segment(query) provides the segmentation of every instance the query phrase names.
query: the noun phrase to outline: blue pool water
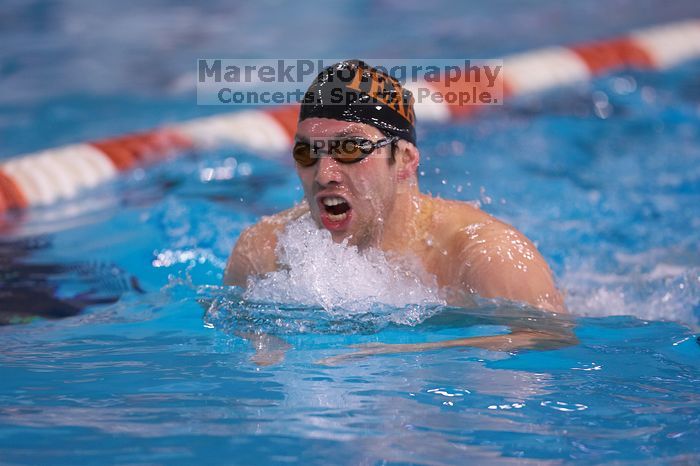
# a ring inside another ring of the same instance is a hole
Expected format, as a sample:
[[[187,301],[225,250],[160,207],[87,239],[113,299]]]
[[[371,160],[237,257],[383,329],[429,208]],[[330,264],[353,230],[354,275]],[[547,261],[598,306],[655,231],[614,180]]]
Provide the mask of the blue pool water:
[[[139,170],[70,202],[28,212],[3,234],[0,244],[0,319],[16,324],[0,326],[0,464],[284,464],[463,464],[465,459],[499,464],[636,462],[694,464],[700,461],[700,263],[700,67],[696,60],[665,73],[627,72],[517,101],[468,121],[419,127],[422,189],[441,196],[479,202],[485,210],[511,223],[533,239],[552,266],[573,316],[559,320],[523,307],[487,302],[476,309],[371,305],[356,309],[247,301],[238,289],[220,287],[225,261],[242,228],[301,199],[300,187],[287,154],[265,159],[238,146],[188,154],[176,162]],[[485,7],[429,7],[417,2],[346,3],[327,11],[321,2],[298,8],[267,1],[254,7],[215,2],[195,8],[179,2],[126,2],[119,12],[90,2],[8,2],[0,18],[0,76],[5,90],[0,96],[0,157],[222,111],[194,105],[192,66],[197,57],[348,55],[407,57],[446,56],[494,56],[534,47],[609,36],[654,23],[700,15],[695,2],[635,2],[618,0],[565,7],[555,2],[501,2]],[[579,344],[554,350],[505,353],[465,348],[351,359],[328,367],[317,361],[350,352],[349,345],[378,342],[409,343],[500,333],[525,318],[539,325],[572,324]],[[264,329],[276,349],[289,344],[282,362],[269,366],[256,365],[252,346],[237,334]],[[400,12],[407,17],[403,27],[381,31],[384,16]],[[358,38],[341,27],[368,17],[369,31]],[[316,19],[338,33],[324,38],[305,32]],[[213,167],[222,179],[206,179]],[[391,297],[406,290],[386,290]]]

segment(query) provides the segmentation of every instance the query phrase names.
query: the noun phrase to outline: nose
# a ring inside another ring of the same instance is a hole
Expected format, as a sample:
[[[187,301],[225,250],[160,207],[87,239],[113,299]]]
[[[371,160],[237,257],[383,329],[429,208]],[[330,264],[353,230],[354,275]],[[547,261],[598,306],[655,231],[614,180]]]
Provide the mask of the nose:
[[[320,185],[324,187],[333,184],[340,184],[342,181],[342,171],[339,163],[331,157],[329,157],[325,155],[319,157],[317,164],[315,180]]]

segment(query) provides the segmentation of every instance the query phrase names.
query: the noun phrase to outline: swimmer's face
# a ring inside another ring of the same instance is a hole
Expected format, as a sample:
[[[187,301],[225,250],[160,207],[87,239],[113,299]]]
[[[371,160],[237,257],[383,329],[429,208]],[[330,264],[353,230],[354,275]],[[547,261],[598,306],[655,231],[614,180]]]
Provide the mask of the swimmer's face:
[[[350,245],[365,246],[375,244],[381,236],[385,220],[389,216],[394,204],[397,187],[396,163],[391,163],[392,144],[376,149],[361,161],[349,164],[340,162],[328,156],[324,149],[319,150],[320,155],[313,165],[306,167],[296,163],[297,171],[303,186],[305,197],[310,207],[311,216],[318,225],[330,231],[334,241],[340,242],[347,238]],[[387,138],[382,132],[371,125],[320,118],[310,118],[299,123],[295,142],[313,142],[317,140],[331,140],[342,141],[348,138],[361,138],[376,142]]]

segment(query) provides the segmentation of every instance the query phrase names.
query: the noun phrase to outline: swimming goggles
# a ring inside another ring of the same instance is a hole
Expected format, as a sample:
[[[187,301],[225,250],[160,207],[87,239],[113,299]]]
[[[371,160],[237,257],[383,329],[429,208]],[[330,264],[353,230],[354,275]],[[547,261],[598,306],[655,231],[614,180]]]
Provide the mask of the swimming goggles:
[[[317,144],[323,147],[327,145],[328,147],[324,152],[338,162],[348,164],[359,162],[368,156],[377,149],[391,144],[399,139],[396,135],[388,138],[382,139],[374,142],[365,138],[352,138],[336,139],[324,141],[324,144]],[[315,143],[313,148],[311,143],[307,142],[299,141],[294,146],[292,153],[293,157],[298,164],[304,167],[309,167],[315,164],[320,157],[319,150]]]

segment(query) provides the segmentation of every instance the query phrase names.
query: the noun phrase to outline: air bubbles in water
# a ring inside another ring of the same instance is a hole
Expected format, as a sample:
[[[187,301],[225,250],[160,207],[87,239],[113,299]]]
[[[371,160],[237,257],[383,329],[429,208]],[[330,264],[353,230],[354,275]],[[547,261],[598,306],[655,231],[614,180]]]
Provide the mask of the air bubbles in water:
[[[599,118],[603,119],[607,119],[612,113],[613,108],[609,100],[608,95],[601,91],[595,91],[592,95],[593,102],[594,106],[594,112]]]
[[[490,205],[492,202],[492,198],[486,194],[486,188],[482,186],[483,187],[480,187],[480,202],[486,205]]]
[[[614,77],[612,81],[612,86],[615,92],[620,95],[626,95],[632,93],[637,89],[637,85],[636,81],[634,77],[628,76],[621,76],[619,77]]]

